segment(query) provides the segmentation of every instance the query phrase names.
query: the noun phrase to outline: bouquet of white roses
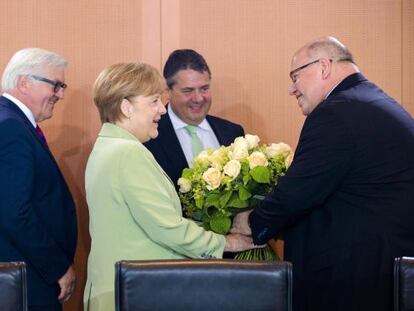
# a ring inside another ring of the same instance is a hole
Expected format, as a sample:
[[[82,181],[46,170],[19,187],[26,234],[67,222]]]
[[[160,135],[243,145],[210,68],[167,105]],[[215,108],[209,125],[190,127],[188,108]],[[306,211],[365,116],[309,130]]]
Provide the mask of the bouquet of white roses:
[[[240,212],[257,205],[258,201],[273,189],[277,184],[279,177],[284,175],[292,160],[293,153],[289,145],[282,143],[266,145],[259,145],[260,138],[255,135],[245,135],[245,137],[237,137],[233,143],[227,147],[222,146],[217,150],[206,149],[193,159],[193,167],[184,169],[181,177],[178,181],[180,198],[183,206],[189,216],[195,220],[201,222],[204,228],[222,234],[227,234],[231,227],[231,217]],[[277,257],[269,247],[262,249],[256,249],[238,254],[237,259],[269,259]]]

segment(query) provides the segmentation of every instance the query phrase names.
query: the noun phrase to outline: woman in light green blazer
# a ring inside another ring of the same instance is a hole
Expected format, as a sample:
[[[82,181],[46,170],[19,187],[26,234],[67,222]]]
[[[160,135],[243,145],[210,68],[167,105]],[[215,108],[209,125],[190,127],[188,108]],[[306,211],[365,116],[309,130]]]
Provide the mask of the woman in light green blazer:
[[[194,222],[182,217],[181,206],[173,184],[148,150],[141,144],[158,135],[157,123],[166,110],[160,99],[162,93],[165,88],[165,82],[156,69],[147,64],[137,63],[125,63],[110,66],[101,72],[94,85],[94,101],[99,111],[103,125],[87,163],[85,181],[90,220],[91,250],[88,259],[87,281],[84,294],[85,310],[114,310],[114,263],[121,260],[197,258],[221,258],[224,251],[239,251],[254,247],[250,238],[235,234],[224,236],[206,231]]]

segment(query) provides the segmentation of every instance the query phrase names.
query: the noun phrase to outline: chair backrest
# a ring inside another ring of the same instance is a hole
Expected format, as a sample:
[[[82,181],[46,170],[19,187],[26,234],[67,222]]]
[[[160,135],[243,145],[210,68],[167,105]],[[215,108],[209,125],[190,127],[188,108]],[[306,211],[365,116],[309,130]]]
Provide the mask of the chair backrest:
[[[394,266],[394,311],[414,311],[414,258],[406,257],[400,257],[395,259]]]
[[[27,295],[26,270],[26,266],[24,262],[0,262],[0,309],[3,311],[27,311]]]
[[[219,260],[159,260],[157,261],[121,261],[116,263],[115,298],[117,311],[148,310],[186,310],[209,311],[213,310],[228,311],[256,310],[291,311],[292,305],[292,265],[287,262]]]

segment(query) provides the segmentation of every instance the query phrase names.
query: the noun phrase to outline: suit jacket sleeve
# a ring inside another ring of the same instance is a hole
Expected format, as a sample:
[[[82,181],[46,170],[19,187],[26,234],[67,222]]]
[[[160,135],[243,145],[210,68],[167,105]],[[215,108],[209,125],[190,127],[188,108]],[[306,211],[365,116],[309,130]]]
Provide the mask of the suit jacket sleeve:
[[[267,196],[260,206],[250,214],[250,224],[255,244],[262,244],[282,233],[287,228],[306,216],[314,210],[320,208],[329,196],[340,184],[349,169],[352,158],[353,141],[352,134],[338,115],[333,112],[331,108],[319,105],[306,120],[301,135],[294,159],[285,176],[281,178],[274,191]]]
[[[72,262],[51,236],[37,216],[33,207],[32,195],[34,190],[34,176],[37,169],[34,164],[36,156],[33,152],[33,144],[37,143],[28,131],[23,127],[21,122],[13,119],[0,123],[0,226],[1,234],[5,236],[24,257],[50,283],[56,282],[66,271]]]
[[[122,162],[123,164],[119,172],[123,180],[123,190],[124,196],[132,216],[152,240],[168,248],[177,253],[194,258],[222,257],[225,243],[224,236],[212,232],[206,231],[194,222],[182,217],[180,203],[174,187],[157,164],[152,156],[146,149],[133,146],[124,153]]]

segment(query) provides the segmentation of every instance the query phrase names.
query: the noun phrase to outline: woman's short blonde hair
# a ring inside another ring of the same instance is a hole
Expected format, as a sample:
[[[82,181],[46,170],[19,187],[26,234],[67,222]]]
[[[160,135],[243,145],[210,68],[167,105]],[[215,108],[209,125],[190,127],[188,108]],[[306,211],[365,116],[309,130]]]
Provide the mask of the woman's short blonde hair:
[[[100,73],[95,82],[93,90],[93,98],[99,112],[102,123],[108,122],[113,123],[121,120],[123,116],[120,108],[123,99],[128,99],[135,96],[150,96],[162,93],[166,88],[165,80],[153,66],[143,63],[117,63],[106,68]]]

